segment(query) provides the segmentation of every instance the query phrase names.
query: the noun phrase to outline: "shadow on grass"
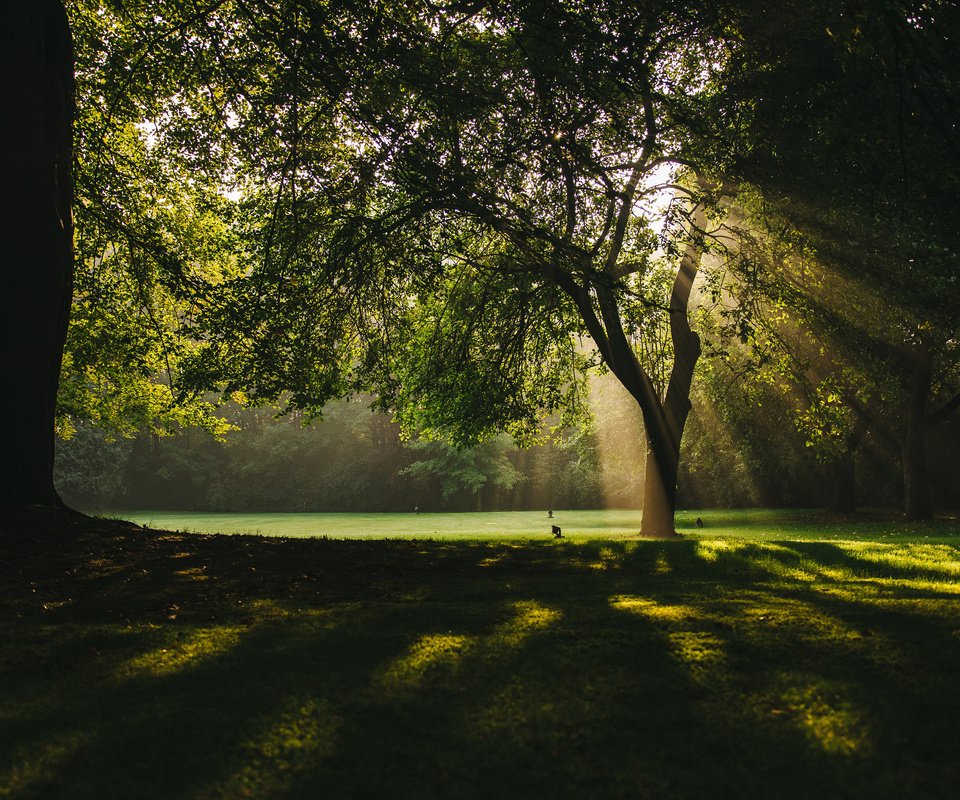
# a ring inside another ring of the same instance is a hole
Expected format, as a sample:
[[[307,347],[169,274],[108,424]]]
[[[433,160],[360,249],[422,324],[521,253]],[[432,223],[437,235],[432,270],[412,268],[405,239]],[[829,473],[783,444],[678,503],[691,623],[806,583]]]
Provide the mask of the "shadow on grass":
[[[960,651],[958,553],[953,546],[736,541],[706,538],[662,542],[323,541],[96,532],[10,549],[0,574],[3,643],[0,654],[0,794],[11,797],[241,798],[246,797],[625,797],[946,797],[960,778],[955,722],[960,706],[954,671]]]

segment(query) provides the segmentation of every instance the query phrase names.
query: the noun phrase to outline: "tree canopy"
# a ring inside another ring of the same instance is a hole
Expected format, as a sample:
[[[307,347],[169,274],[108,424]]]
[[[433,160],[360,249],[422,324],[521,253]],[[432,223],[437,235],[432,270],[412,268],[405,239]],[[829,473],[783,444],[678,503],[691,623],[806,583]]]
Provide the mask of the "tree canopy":
[[[837,363],[854,352],[858,402],[882,384],[887,404],[901,407],[904,475],[921,475],[926,430],[960,404],[956,388],[957,311],[950,295],[957,276],[956,66],[950,56],[959,20],[950,3],[802,4],[733,0],[708,7],[682,0],[586,4],[513,2],[329,3],[287,0],[122,3],[71,0],[67,5],[77,56],[76,172],[77,268],[73,315],[60,387],[61,428],[82,417],[124,431],[198,424],[223,433],[216,405],[225,398],[317,412],[331,399],[369,390],[408,431],[466,446],[508,431],[521,443],[534,440],[546,415],[583,413],[586,373],[600,366],[622,383],[642,412],[647,450],[644,533],[671,535],[682,438],[701,352],[720,354],[736,339],[762,348],[758,328],[769,309],[781,309],[780,324],[804,327]],[[805,418],[830,412],[811,391]]]

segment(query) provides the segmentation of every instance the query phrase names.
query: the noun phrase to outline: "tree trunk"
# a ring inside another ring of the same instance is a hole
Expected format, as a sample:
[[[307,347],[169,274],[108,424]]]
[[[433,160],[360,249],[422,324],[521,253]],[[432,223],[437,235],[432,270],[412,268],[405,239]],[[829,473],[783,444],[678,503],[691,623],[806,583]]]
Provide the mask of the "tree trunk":
[[[904,495],[904,509],[908,520],[930,520],[933,515],[927,463],[926,443],[928,428],[926,406],[932,380],[932,360],[928,348],[921,345],[916,353],[911,386],[911,394],[906,413],[906,424],[902,447],[902,464]]]
[[[668,537],[676,535],[674,519],[676,504],[680,449],[684,429],[691,408],[690,393],[695,367],[701,353],[700,338],[690,327],[687,313],[690,294],[700,264],[701,248],[695,238],[706,225],[705,209],[698,204],[691,214],[691,240],[686,245],[674,283],[670,301],[670,328],[674,354],[674,362],[664,400],[642,403],[648,446],[644,491],[644,502],[641,530],[643,536]]]
[[[3,122],[0,128],[0,256],[3,266],[4,300],[0,320],[0,367],[8,388],[0,394],[0,439],[3,443],[0,479],[0,508],[61,507],[53,482],[54,428],[57,389],[68,320],[73,275],[72,176],[73,62],[69,27],[63,4],[57,0],[35,0],[6,5],[0,26],[0,61],[3,77],[0,87]]]
[[[830,509],[833,513],[844,514],[850,514],[855,512],[857,503],[856,484],[856,469],[852,452],[846,452],[831,464],[832,472],[832,495]]]
[[[669,538],[676,535],[675,526],[676,489],[679,460],[679,446],[675,453],[669,452],[671,446],[669,442],[653,443],[648,432],[648,441],[644,485],[643,508],[641,522],[641,535],[654,538]]]
[[[687,416],[691,407],[689,396],[694,369],[701,352],[700,338],[691,330],[687,316],[689,299],[703,250],[701,236],[706,224],[706,213],[703,205],[698,204],[691,210],[689,236],[672,289],[668,312],[671,337],[674,349],[674,362],[665,396],[662,398],[650,375],[640,363],[624,329],[623,321],[610,278],[589,282],[583,287],[557,269],[551,275],[573,300],[606,365],[637,402],[643,415],[648,447],[641,535],[661,538],[673,537],[680,445]],[[618,227],[622,230],[629,218],[629,204],[622,206]],[[607,265],[615,265],[618,244],[611,249]],[[625,195],[630,198],[636,185],[636,172]],[[701,189],[708,185],[701,181]]]
[[[854,427],[845,440],[845,451],[832,465],[833,493],[830,508],[833,513],[848,514],[855,512],[857,503],[856,470],[854,455],[864,439],[869,429],[866,419],[860,416],[856,416]]]

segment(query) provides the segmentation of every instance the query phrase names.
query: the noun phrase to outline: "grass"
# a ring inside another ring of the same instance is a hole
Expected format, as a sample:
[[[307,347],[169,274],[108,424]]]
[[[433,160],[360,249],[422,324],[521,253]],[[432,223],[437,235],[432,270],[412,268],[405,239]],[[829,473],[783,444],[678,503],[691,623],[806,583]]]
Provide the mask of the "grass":
[[[655,542],[620,536],[457,538],[369,540],[203,536],[130,529],[106,522],[25,530],[8,521],[0,533],[0,798],[528,798],[953,798],[960,783],[960,527],[955,521],[905,528],[892,519],[839,524],[822,517],[769,512],[703,515],[708,527],[675,541]]]
[[[233,533],[293,537],[326,536],[333,538],[437,538],[478,539],[519,538],[549,536],[552,523],[561,526],[565,537],[589,537],[618,538],[634,536],[639,530],[641,511],[621,508],[617,510],[556,510],[552,520],[544,512],[416,513],[235,513],[175,512],[140,510],[117,512],[113,515],[156,529],[202,533]],[[698,534],[695,521],[699,515],[706,524],[705,531],[713,534],[746,535],[756,538],[827,539],[894,536],[898,538],[936,536],[952,526],[960,533],[960,524],[955,517],[930,524],[906,523],[882,511],[849,518],[816,513],[808,510],[754,509],[729,511],[680,511],[676,520],[679,531]]]

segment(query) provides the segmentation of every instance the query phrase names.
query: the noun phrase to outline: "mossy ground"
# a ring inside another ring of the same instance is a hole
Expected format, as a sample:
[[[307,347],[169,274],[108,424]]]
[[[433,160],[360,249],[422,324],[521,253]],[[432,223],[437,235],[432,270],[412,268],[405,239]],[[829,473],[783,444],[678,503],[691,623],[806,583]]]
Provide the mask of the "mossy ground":
[[[0,797],[21,798],[691,798],[952,798],[960,785],[960,533],[954,521],[912,530],[866,522],[843,538],[814,539],[815,519],[795,538],[745,518],[741,533],[711,531],[667,542],[627,539],[326,540],[186,535],[135,529],[110,522],[30,524],[8,520],[0,535]]]

